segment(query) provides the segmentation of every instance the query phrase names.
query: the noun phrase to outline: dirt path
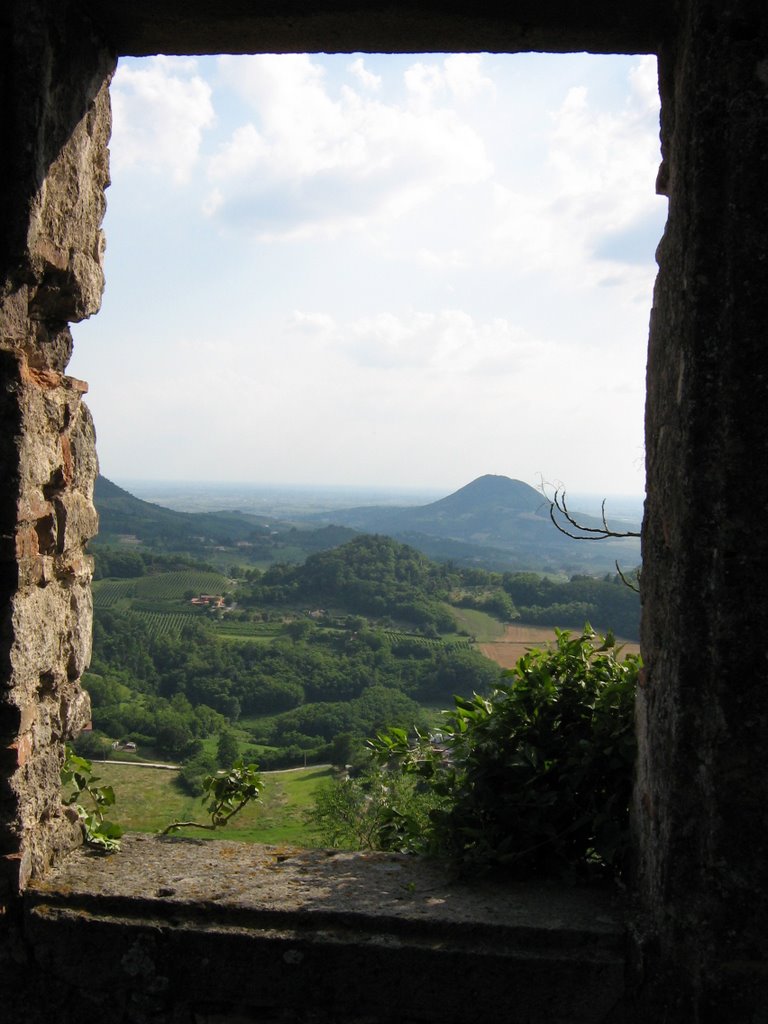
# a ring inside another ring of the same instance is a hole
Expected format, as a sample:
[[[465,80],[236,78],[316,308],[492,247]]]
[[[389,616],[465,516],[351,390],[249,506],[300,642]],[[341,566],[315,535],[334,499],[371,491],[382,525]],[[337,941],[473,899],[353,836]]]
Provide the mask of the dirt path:
[[[93,764],[126,765],[137,767],[161,769],[178,771],[182,766],[177,764],[162,763],[142,761],[124,761],[101,759],[91,759]],[[311,764],[292,768],[269,770],[260,770],[260,775],[283,774],[287,772],[299,772],[311,769],[324,770],[332,767],[332,764]]]

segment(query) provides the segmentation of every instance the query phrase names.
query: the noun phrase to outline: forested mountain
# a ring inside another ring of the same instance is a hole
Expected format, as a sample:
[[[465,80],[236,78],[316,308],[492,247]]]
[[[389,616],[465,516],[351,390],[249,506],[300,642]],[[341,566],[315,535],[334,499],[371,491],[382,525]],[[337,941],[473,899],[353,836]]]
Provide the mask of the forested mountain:
[[[627,639],[639,638],[639,596],[614,573],[598,578],[576,574],[571,579],[556,581],[534,573],[496,573],[432,561],[411,547],[384,536],[362,535],[335,549],[310,556],[302,566],[275,565],[240,585],[235,597],[242,607],[271,606],[277,604],[308,607],[323,606],[401,623],[432,636],[455,629],[449,605],[485,610],[501,620],[579,629],[588,621],[601,631],[611,630]]]
[[[323,517],[315,515],[312,520],[330,521],[364,532],[384,533],[410,544],[434,558],[449,558],[464,564],[475,564],[499,570],[531,570],[545,572],[609,571],[617,560],[631,568],[640,562],[639,539],[611,539],[598,543],[580,543],[565,536],[554,527],[550,519],[548,502],[539,491],[520,481],[497,475],[484,475],[445,498],[424,506],[402,508],[368,507],[337,511]],[[585,516],[579,518],[586,526],[599,526],[596,519]]]
[[[239,511],[191,513],[174,511],[139,499],[100,475],[96,483],[95,502],[100,518],[100,532],[94,544],[142,548],[158,553],[185,554],[224,567],[234,562],[263,565],[275,562],[298,563],[309,554],[338,546],[359,532],[385,534],[408,544],[431,558],[498,571],[530,571],[561,574],[612,572],[617,560],[626,572],[640,563],[640,547],[637,538],[603,540],[599,543],[580,543],[561,534],[550,521],[548,500],[528,484],[502,476],[485,475],[446,497],[424,506],[410,507],[377,506],[308,514],[290,522]],[[585,526],[599,525],[596,519],[578,515]]]

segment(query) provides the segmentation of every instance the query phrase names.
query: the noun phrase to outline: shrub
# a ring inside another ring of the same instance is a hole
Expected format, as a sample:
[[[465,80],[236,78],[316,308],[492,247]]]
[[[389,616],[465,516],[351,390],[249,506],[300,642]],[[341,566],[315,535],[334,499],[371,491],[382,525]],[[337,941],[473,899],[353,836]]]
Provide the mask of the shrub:
[[[193,796],[200,796],[203,792],[203,783],[206,777],[215,773],[217,768],[215,756],[201,752],[187,761],[181,768],[177,777],[177,784],[183,790]]]
[[[416,779],[402,773],[371,765],[358,777],[337,779],[318,788],[314,795],[314,805],[305,816],[325,845],[345,849],[382,849],[409,852],[428,852],[416,844],[416,837],[428,837],[430,813],[440,805],[440,800],[431,790],[421,787]]]
[[[612,635],[598,639],[588,626],[579,637],[558,630],[555,648],[529,651],[487,697],[455,698],[455,708],[447,713],[439,743],[422,733],[413,743],[401,729],[382,734],[373,744],[379,761],[421,778],[448,803],[431,814],[431,846],[466,872],[488,867],[509,870],[518,875],[575,876],[594,871],[624,873],[629,847],[629,809],[635,749],[633,721],[634,692],[640,660],[632,655],[620,661]],[[425,836],[413,835],[411,848],[425,848]]]

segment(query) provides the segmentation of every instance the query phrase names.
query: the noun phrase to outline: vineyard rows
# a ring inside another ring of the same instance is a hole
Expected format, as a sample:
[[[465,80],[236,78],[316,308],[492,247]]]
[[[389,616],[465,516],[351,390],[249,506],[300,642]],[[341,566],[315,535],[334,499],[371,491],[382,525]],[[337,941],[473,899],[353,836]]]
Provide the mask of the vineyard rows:
[[[179,571],[128,579],[112,579],[100,580],[95,583],[93,589],[95,606],[99,608],[111,608],[121,599],[132,598],[148,601],[182,601],[187,593],[198,595],[204,593],[222,595],[233,586],[226,577],[218,573],[203,571]]]
[[[121,598],[129,598],[135,596],[135,580],[110,580],[98,580],[93,587],[94,606],[97,608],[106,609],[113,607]]]
[[[467,639],[457,639],[431,638],[409,633],[393,631],[385,631],[384,634],[392,644],[406,642],[433,649],[448,647],[453,647],[461,649],[471,649],[471,642]]]
[[[199,571],[181,571],[165,573],[154,576],[145,576],[135,581],[135,597],[151,600],[183,600],[185,593],[192,592],[195,596],[203,593],[214,594],[222,594],[232,586],[227,578],[218,573]]]
[[[134,611],[147,625],[151,637],[159,637],[167,634],[178,635],[187,626],[199,620],[198,616],[193,612],[169,612],[147,611]]]
[[[266,638],[273,638],[281,633],[281,628],[278,626],[264,626],[246,622],[228,621],[225,619],[216,622],[215,627],[217,633],[226,636],[236,636]]]

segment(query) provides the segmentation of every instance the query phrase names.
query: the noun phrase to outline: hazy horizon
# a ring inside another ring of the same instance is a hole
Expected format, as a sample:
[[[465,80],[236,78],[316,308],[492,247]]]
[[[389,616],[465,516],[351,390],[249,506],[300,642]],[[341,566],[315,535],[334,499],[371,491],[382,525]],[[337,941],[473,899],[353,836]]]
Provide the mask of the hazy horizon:
[[[481,474],[455,487],[438,488],[386,485],[367,486],[358,484],[328,485],[242,481],[136,479],[127,477],[117,478],[105,474],[111,481],[139,498],[182,511],[209,511],[215,508],[249,510],[268,508],[268,514],[277,515],[276,508],[294,510],[330,511],[365,505],[413,505],[428,504],[451,494],[486,474]],[[602,494],[574,491],[567,491],[571,510],[596,515],[605,499],[608,519],[639,521],[642,516],[644,494]],[[530,484],[537,491],[538,485]]]
[[[111,88],[114,117],[106,220],[106,289],[101,314],[75,327],[71,374],[87,381],[102,463],[121,478],[319,481],[319,486],[377,486],[380,480],[400,480],[398,487],[450,491],[472,479],[477,465],[536,484],[540,475],[585,493],[643,491],[645,362],[657,247],[668,205],[654,190],[659,161],[659,100],[655,57],[569,54],[293,55],[121,58]]]

